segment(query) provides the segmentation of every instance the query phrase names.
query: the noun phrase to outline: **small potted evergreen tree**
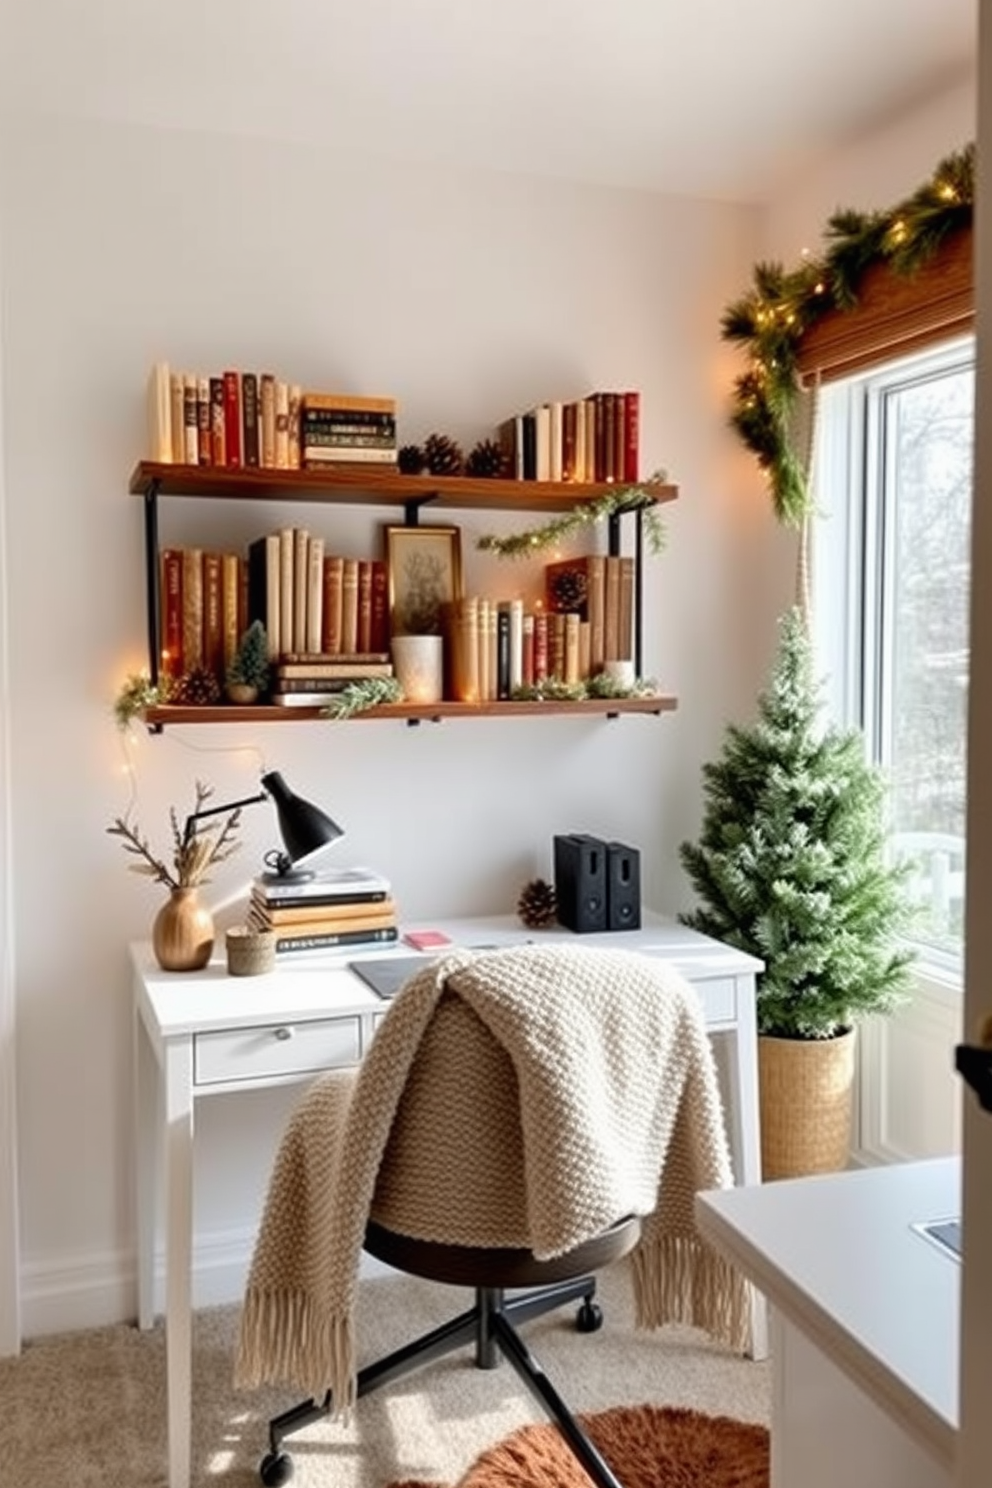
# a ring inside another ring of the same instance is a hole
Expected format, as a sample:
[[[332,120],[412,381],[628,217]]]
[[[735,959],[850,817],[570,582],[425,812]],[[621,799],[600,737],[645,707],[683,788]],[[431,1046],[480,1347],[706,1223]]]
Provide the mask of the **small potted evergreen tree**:
[[[249,704],[256,701],[268,688],[270,672],[266,631],[262,621],[255,619],[242,634],[235,654],[227,670],[225,681],[227,695],[230,701],[241,704]]]
[[[849,1153],[856,1022],[865,1015],[891,1011],[906,989],[912,954],[898,938],[909,927],[911,912],[903,887],[904,870],[889,864],[884,851],[884,777],[865,758],[862,734],[819,725],[821,690],[812,673],[812,650],[801,612],[795,608],[782,621],[780,647],[768,688],[759,696],[757,721],[751,727],[729,726],[720,758],[704,766],[704,813],[700,840],[680,846],[681,859],[702,904],[681,918],[688,925],[760,957],[766,965],[757,986],[763,1172],[768,1178],[844,1167]]]

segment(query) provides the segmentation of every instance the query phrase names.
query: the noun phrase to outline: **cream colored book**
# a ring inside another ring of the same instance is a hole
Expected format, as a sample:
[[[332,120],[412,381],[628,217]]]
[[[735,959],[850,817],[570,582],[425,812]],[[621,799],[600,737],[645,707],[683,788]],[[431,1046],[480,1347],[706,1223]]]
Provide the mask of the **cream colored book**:
[[[323,537],[310,535],[308,543],[307,554],[308,572],[307,583],[306,640],[305,649],[312,653],[320,652],[323,638],[324,563],[325,541]]]
[[[169,364],[163,361],[155,363],[150,372],[148,384],[148,440],[149,458],[158,463],[173,463],[171,388]]]

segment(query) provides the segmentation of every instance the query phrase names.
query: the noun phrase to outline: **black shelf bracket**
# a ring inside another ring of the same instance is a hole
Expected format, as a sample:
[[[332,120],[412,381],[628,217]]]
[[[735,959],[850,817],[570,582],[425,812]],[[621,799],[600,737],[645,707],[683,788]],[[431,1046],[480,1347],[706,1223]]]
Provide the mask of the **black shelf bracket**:
[[[411,527],[418,527],[421,508],[435,501],[438,497],[438,492],[430,492],[423,495],[407,499],[403,502],[404,516],[404,525]]]
[[[161,483],[157,480],[150,480],[144,494],[146,590],[149,666],[149,674],[152,687],[157,687],[159,682],[159,649],[161,601],[158,549],[158,496]]]

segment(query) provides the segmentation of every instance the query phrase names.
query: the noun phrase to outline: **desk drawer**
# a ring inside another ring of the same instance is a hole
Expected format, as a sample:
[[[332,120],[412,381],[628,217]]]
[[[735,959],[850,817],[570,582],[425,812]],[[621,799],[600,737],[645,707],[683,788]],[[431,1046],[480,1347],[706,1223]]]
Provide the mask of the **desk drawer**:
[[[700,999],[707,1024],[711,1024],[736,1021],[736,980],[732,976],[699,980],[693,980],[692,984]]]
[[[303,1074],[359,1064],[361,1055],[360,1020],[356,1016],[245,1028],[195,1035],[194,1080],[197,1085],[250,1081],[284,1075]]]

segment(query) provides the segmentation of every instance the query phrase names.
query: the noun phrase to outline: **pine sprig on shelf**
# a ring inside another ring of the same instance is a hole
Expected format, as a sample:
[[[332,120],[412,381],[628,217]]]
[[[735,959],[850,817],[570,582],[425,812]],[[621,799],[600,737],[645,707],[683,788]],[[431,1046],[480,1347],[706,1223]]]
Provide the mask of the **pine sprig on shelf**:
[[[372,677],[349,683],[333,700],[322,709],[322,715],[332,719],[344,719],[381,704],[397,703],[403,700],[402,688],[395,677]]]
[[[161,685],[155,687],[146,673],[128,675],[119,690],[113,704],[113,712],[118,726],[122,731],[127,729],[133,720],[147,709],[167,701],[167,688]]]
[[[649,551],[656,554],[664,550],[666,540],[665,527],[657,510],[656,495],[651,488],[652,484],[663,483],[667,477],[665,471],[655,471],[646,484],[621,486],[601,496],[577,503],[571,510],[537,527],[521,533],[506,536],[482,535],[475,544],[479,550],[491,552],[500,557],[514,558],[527,557],[571,537],[620,512],[642,509],[646,541]]]
[[[592,698],[632,698],[653,697],[658,695],[657,683],[652,679],[638,679],[628,686],[603,672],[584,681],[570,683],[551,677],[536,683],[518,686],[513,691],[513,700],[534,702],[551,701],[580,701]]]

